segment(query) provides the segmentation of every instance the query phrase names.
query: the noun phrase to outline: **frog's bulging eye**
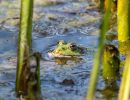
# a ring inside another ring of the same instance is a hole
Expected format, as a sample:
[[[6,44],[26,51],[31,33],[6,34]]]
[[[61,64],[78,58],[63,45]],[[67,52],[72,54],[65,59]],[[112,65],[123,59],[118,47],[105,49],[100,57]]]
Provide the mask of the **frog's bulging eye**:
[[[70,49],[73,51],[77,49],[77,48],[76,44],[72,43],[70,45]]]

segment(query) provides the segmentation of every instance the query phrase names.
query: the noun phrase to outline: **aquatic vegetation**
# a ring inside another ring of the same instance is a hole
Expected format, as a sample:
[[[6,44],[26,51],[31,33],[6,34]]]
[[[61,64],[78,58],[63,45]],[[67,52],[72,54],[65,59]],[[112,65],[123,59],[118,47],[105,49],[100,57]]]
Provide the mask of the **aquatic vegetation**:
[[[111,12],[113,13],[113,12],[117,11],[117,4],[118,0],[112,0]],[[108,3],[111,1],[109,0],[104,0],[104,10],[106,11],[108,8]]]
[[[110,41],[117,40],[118,37],[116,33],[111,32],[107,34],[106,35],[106,40]]]
[[[110,11],[111,5],[112,0],[110,0],[109,4],[108,5],[108,9],[105,14],[103,18],[102,23],[100,35],[100,39],[99,40],[97,53],[95,55],[94,63],[93,68],[91,74],[91,76],[89,84],[89,88],[88,88],[86,100],[93,100],[94,99],[94,95],[96,87],[97,79],[98,79],[98,75],[101,63],[102,53],[104,47],[105,35],[106,31],[107,33],[108,28],[109,24],[108,26],[110,15],[111,15]]]
[[[104,12],[108,10],[109,8],[109,6],[110,0],[91,0],[91,2],[95,4],[97,7],[98,5],[98,9],[99,8],[101,12]],[[112,0],[111,9],[110,7],[111,13],[113,13],[117,11],[117,4],[118,0]]]
[[[119,48],[119,50],[121,54],[126,56],[127,55],[127,51],[130,49],[128,47],[130,44],[128,40],[127,41],[121,42],[120,41],[118,42]]]
[[[130,24],[129,26],[130,20],[129,21],[130,17],[129,12],[130,14],[129,9],[129,0],[119,0],[118,3],[118,10],[117,14],[118,24],[118,34],[119,48],[121,54],[126,54],[126,52],[128,48],[128,46],[127,45],[130,39],[130,34],[129,30]],[[123,47],[123,51],[122,49]]]
[[[17,70],[16,85],[16,91],[18,95],[21,91],[21,93],[25,93],[26,95],[28,86],[27,84],[27,81],[29,76],[30,68],[29,69],[30,65],[30,52],[32,44],[31,41],[32,43],[32,22],[33,6],[33,1],[27,0],[22,0],[21,3],[21,9],[20,24],[20,30],[18,40],[18,53],[17,58],[18,56],[17,66]]]
[[[106,99],[107,100],[116,99],[116,98],[118,94],[119,87],[117,86],[116,85],[116,84],[112,86],[107,86],[103,89],[102,90],[98,90],[102,95],[103,93],[103,95]]]
[[[37,52],[36,51],[33,55],[35,63],[35,64],[29,66],[34,68],[31,68],[31,70],[29,74],[30,74],[28,82],[28,92],[27,99],[32,100],[42,100],[41,93],[41,88],[40,73],[40,62],[41,54]]]
[[[103,61],[103,70],[102,68],[103,72],[102,70],[102,75],[106,83],[111,85],[112,84],[118,79],[119,75],[119,67],[120,69],[119,65],[120,67],[119,52],[118,50],[114,45],[106,44],[104,48]]]
[[[121,21],[119,22],[118,23],[118,35],[119,33],[118,41],[123,43],[122,44],[124,44],[125,48],[126,48],[125,55],[126,53],[126,59],[124,68],[123,75],[120,88],[119,93],[118,99],[121,100],[129,100],[130,96],[129,93],[130,95],[130,1],[128,0],[121,0],[123,1],[118,1],[118,22],[120,19]],[[123,46],[123,45],[121,45],[122,47],[120,47],[118,48],[122,48],[124,47]],[[124,7],[124,9],[121,8]],[[128,44],[125,44],[126,42]],[[122,20],[121,18],[122,15]],[[122,25],[121,23],[122,22]]]
[[[129,100],[130,86],[130,51],[128,51],[126,60],[124,69],[123,74],[121,85],[120,87],[118,99],[121,100]]]

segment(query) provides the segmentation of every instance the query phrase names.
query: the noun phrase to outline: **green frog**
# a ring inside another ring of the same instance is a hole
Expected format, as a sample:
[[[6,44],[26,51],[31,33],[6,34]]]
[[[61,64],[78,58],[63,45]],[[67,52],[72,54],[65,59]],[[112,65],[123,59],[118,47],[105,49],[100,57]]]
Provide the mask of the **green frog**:
[[[84,52],[84,48],[76,45],[75,43],[67,43],[63,40],[60,40],[58,43],[57,47],[52,51],[48,53],[50,54],[48,55],[55,57],[71,57],[74,56],[72,57],[77,56],[81,56]]]

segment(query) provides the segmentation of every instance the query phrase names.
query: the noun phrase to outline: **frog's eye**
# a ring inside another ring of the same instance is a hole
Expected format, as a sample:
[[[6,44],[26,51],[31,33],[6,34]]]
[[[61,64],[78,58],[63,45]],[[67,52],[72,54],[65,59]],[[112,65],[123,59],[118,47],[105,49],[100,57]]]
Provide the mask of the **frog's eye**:
[[[74,50],[78,49],[77,48],[76,44],[72,43],[70,45],[70,49],[74,51]]]

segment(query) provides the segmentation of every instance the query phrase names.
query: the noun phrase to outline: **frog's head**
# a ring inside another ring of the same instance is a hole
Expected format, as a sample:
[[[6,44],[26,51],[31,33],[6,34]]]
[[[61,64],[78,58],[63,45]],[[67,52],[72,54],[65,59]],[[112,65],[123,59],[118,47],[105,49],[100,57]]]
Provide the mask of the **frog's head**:
[[[57,47],[54,49],[53,54],[67,56],[74,56],[81,55],[81,54],[83,50],[80,46],[79,48],[75,43],[67,43],[63,40],[60,40],[58,43]]]

